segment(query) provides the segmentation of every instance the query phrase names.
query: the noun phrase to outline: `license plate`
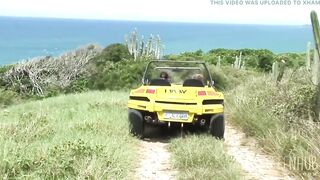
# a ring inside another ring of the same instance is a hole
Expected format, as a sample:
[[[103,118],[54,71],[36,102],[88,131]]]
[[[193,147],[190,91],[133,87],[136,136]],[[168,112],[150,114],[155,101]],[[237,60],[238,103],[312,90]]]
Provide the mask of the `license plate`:
[[[165,112],[164,113],[164,118],[167,119],[174,119],[187,120],[188,118],[188,112],[170,112],[172,111],[168,112],[169,111]]]

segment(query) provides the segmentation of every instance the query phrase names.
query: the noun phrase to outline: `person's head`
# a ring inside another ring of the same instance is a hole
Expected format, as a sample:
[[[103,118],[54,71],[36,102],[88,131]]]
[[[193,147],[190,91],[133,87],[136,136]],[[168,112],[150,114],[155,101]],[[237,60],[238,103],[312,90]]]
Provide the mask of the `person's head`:
[[[204,82],[204,78],[202,74],[195,74],[193,77],[193,78],[201,81]]]
[[[168,73],[163,71],[163,72],[160,73],[160,78],[163,79],[168,80],[169,76]]]

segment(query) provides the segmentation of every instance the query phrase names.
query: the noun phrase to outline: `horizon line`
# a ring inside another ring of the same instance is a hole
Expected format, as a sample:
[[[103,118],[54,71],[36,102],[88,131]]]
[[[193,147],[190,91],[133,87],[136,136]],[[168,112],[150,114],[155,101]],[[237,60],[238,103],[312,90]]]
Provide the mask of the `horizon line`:
[[[154,20],[145,20],[125,19],[112,19],[104,18],[106,19],[92,18],[84,18],[64,17],[56,17],[36,16],[22,16],[4,15],[0,15],[0,18],[25,18],[44,19],[50,19],[63,20],[67,20],[90,21],[114,21],[133,22],[138,22],[157,23],[172,23],[191,24],[212,24],[231,25],[250,25],[269,26],[311,26],[311,22],[310,24],[271,24],[265,23],[267,24],[253,23],[242,23],[222,22],[209,22],[189,21],[174,21]]]

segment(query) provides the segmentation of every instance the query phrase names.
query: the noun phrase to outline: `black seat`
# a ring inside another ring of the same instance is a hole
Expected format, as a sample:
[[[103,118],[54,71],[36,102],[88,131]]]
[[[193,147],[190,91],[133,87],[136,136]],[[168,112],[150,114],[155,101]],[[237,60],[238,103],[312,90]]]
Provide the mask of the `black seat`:
[[[186,87],[204,87],[204,83],[201,81],[197,79],[187,79],[183,82],[183,86]]]
[[[153,79],[150,81],[150,85],[155,86],[171,86],[171,85],[168,80],[162,79]]]

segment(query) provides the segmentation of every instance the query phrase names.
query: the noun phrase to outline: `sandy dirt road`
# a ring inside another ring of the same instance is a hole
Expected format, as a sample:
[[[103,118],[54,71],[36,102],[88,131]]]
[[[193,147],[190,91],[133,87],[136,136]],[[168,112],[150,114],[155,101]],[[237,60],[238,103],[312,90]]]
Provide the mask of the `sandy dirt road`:
[[[245,180],[246,179],[273,180],[288,180],[295,179],[283,165],[281,162],[274,161],[272,157],[264,153],[257,147],[257,143],[254,139],[250,138],[246,138],[245,134],[231,125],[227,124],[226,126],[225,139],[225,143],[228,154],[233,157],[235,161],[239,163],[244,171]]]
[[[243,170],[243,175],[244,179],[271,180],[286,180],[297,179],[284,167],[282,163],[273,160],[272,157],[262,152],[257,145],[256,141],[252,138],[247,138],[243,132],[236,128],[228,124],[226,125],[225,140],[226,153],[233,157],[236,162],[239,163]],[[154,139],[147,139],[141,140],[139,150],[140,161],[138,166],[135,171],[135,179],[148,180],[171,180],[177,178],[177,171],[174,170],[171,163],[171,154],[167,149],[169,141],[168,137],[164,138],[160,138],[161,136]],[[173,137],[177,139],[182,137]]]
[[[175,179],[176,174],[177,173],[171,169],[173,169],[171,163],[171,155],[168,151],[167,149],[168,143],[154,140],[142,140],[141,143],[140,151],[139,151],[141,159],[139,166],[136,170],[136,179],[147,180],[170,180]]]

